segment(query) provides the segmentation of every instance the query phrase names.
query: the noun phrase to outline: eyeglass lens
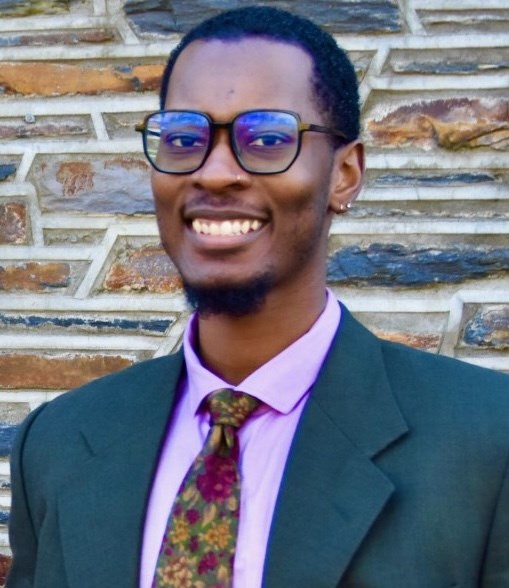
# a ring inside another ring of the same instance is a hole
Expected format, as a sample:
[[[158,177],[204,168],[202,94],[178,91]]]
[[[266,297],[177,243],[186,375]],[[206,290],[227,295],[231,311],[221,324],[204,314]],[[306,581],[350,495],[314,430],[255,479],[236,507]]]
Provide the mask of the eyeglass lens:
[[[231,123],[231,147],[241,166],[248,171],[263,173],[275,173],[285,170],[295,159],[299,145],[299,124],[297,118],[291,113],[275,111],[249,111],[239,115]],[[212,139],[212,124],[204,114],[184,111],[166,111],[153,114],[146,122],[145,138],[147,155],[159,170],[174,173],[189,173],[199,168],[203,163],[209,152]]]

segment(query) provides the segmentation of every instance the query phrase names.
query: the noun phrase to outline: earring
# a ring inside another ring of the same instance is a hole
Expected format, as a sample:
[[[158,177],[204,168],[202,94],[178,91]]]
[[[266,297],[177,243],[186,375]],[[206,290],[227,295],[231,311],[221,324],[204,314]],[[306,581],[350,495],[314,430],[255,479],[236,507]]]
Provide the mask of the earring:
[[[351,203],[349,202],[348,202],[345,204],[342,203],[339,208],[339,214],[344,214],[348,212],[348,211],[351,207]]]

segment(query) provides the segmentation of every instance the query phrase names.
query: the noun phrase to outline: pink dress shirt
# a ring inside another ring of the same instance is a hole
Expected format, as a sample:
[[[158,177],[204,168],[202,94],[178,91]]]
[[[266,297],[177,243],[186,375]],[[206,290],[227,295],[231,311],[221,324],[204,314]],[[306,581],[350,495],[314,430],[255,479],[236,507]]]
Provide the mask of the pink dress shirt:
[[[233,388],[253,395],[265,404],[239,430],[240,466],[242,474],[241,511],[234,569],[234,588],[261,588],[265,555],[274,508],[286,461],[295,430],[312,386],[316,379],[340,322],[340,308],[332,293],[328,292],[324,311],[308,332]],[[195,317],[187,325],[183,345],[187,374],[166,435],[150,496],[144,530],[140,578],[140,588],[150,588],[152,582],[161,543],[169,514],[180,484],[203,444],[209,429],[208,414],[199,408],[203,399],[214,390],[231,386],[203,366],[194,350],[195,336]]]

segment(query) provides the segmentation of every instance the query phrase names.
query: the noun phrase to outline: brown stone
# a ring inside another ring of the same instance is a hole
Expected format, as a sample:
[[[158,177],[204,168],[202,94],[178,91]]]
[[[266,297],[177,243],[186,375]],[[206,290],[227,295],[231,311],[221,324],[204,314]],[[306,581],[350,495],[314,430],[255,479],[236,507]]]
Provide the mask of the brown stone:
[[[94,354],[96,355],[76,354],[55,355],[51,354],[5,353],[0,355],[0,388],[9,389],[31,389],[64,390],[79,386],[91,380],[130,366],[134,362],[131,358],[114,355]]]
[[[2,554],[0,554],[0,586],[4,586],[6,579],[11,563],[12,558],[9,556]]]
[[[5,204],[0,204],[0,244],[24,244],[27,242],[26,219],[26,206],[19,203],[9,203]]]
[[[108,273],[103,286],[104,290],[145,291],[153,293],[162,293],[175,292],[181,288],[181,279],[175,267],[161,247],[148,246],[139,250],[126,252],[113,264]]]
[[[395,147],[417,146],[423,148],[437,146],[451,150],[463,148],[489,147],[499,150],[509,150],[509,100],[500,98],[490,99],[451,98],[445,99],[421,101],[410,104],[400,105],[390,110],[388,114],[368,120],[366,128],[372,143],[378,146]]]
[[[87,162],[65,162],[60,165],[56,175],[56,179],[62,186],[63,194],[65,198],[72,198],[84,191],[89,191],[93,186],[93,182],[94,172],[91,164]]]
[[[0,119],[0,140],[6,140],[21,139],[70,137],[77,138],[81,137],[86,138],[92,136],[90,121],[83,117],[73,117],[66,119],[59,117],[38,117],[33,123],[29,123],[22,119]]]
[[[80,65],[50,62],[2,62],[0,66],[0,85],[4,87],[4,93],[11,94],[49,96],[60,96],[72,94],[94,95],[106,92],[140,92],[158,89],[163,69],[163,64],[155,64],[107,66]]]
[[[393,342],[402,344],[422,350],[432,351],[436,351],[439,346],[441,338],[439,334],[417,334],[405,332],[397,332],[378,329],[374,329],[374,333],[381,338]]]
[[[141,154],[135,155],[123,154],[125,155],[68,156],[55,156],[37,155],[28,178],[36,187],[42,210],[55,212],[68,211],[79,212],[128,214],[153,213],[154,208],[150,184],[149,164]]]
[[[0,291],[4,290],[9,291],[44,291],[61,288],[67,288],[70,284],[70,268],[67,263],[49,262],[30,262],[25,264],[0,266]]]

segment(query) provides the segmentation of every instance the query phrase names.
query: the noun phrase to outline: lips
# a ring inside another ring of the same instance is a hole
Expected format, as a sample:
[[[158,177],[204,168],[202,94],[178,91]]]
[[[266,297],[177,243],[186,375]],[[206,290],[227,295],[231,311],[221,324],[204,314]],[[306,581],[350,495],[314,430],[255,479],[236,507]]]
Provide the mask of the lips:
[[[194,218],[191,224],[192,230],[197,233],[203,235],[220,236],[227,237],[244,235],[260,230],[263,225],[261,221],[257,219],[251,219],[239,218],[223,220],[213,220],[201,218]]]

